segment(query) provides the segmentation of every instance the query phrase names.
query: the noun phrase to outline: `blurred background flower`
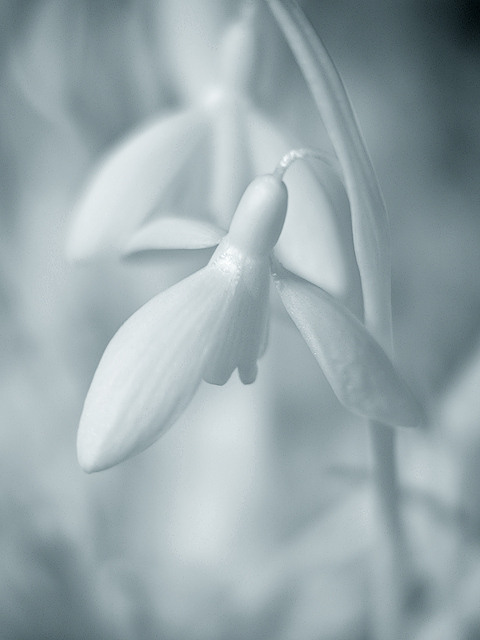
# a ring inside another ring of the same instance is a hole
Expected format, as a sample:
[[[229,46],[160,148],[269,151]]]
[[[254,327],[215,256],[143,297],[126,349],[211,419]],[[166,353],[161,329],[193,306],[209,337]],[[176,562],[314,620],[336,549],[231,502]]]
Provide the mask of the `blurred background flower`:
[[[153,261],[106,262],[73,269],[64,259],[64,242],[69,214],[98,158],[133,128],[161,111],[184,106],[206,81],[198,69],[211,69],[222,31],[238,10],[237,2],[152,0],[34,0],[0,3],[0,230],[1,372],[0,385],[1,507],[0,626],[5,640],[53,638],[246,638],[368,638],[367,584],[369,537],[368,449],[363,425],[340,408],[301,337],[280,317],[272,328],[270,345],[255,385],[244,387],[233,378],[223,390],[204,386],[175,430],[148,451],[120,467],[92,477],[80,472],[75,457],[75,436],[84,396],[102,351],[122,322],[147,299],[205,263],[209,250],[164,256]],[[418,593],[412,615],[412,638],[442,638],[449,628],[469,639],[478,628],[479,551],[477,478],[480,406],[469,388],[478,373],[479,310],[480,164],[480,9],[477,1],[317,2],[302,3],[339,68],[352,99],[387,202],[393,237],[393,299],[397,362],[408,383],[430,402],[431,426],[427,435],[402,434],[400,462],[412,550],[428,586],[423,604]],[[325,136],[294,62],[273,22],[265,21],[264,55],[255,100],[277,121],[310,146],[320,146]]]

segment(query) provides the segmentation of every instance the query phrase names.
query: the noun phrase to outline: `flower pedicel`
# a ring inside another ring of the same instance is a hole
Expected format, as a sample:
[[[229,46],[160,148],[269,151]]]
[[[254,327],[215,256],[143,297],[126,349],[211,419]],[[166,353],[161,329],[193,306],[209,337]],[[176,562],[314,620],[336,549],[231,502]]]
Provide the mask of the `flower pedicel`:
[[[86,398],[78,433],[77,448],[80,465],[88,472],[106,469],[146,449],[170,427],[189,404],[202,379],[213,384],[224,385],[237,367],[242,383],[253,383],[257,373],[257,361],[266,348],[269,322],[269,289],[272,276],[283,303],[324,372],[340,402],[355,413],[392,425],[415,426],[422,422],[422,410],[399,377],[386,354],[355,316],[324,290],[288,271],[273,257],[272,252],[284,225],[287,209],[287,189],[281,177],[292,160],[307,153],[294,152],[270,174],[253,179],[240,200],[228,232],[205,267],[153,298],[127,320],[110,342],[101,360]]]

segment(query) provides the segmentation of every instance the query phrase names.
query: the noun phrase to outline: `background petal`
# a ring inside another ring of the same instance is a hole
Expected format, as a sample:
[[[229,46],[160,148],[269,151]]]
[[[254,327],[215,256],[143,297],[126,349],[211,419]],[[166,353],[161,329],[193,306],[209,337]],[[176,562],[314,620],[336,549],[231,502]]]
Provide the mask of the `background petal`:
[[[133,235],[125,247],[125,253],[132,253],[140,251],[155,249],[195,249],[212,247],[218,245],[225,232],[214,225],[204,221],[170,216],[164,216],[142,225]]]
[[[208,125],[205,111],[198,109],[163,117],[139,131],[119,145],[103,162],[94,174],[84,194],[77,207],[67,241],[67,256],[72,260],[87,260],[100,253],[120,250],[134,230],[149,213],[206,133]]]

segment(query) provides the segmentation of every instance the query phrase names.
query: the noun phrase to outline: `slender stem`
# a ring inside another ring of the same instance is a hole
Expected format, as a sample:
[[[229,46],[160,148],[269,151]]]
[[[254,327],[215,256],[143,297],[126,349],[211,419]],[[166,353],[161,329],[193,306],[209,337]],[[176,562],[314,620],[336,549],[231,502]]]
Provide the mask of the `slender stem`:
[[[374,610],[373,631],[375,640],[401,640],[406,637],[405,620],[405,608],[407,597],[409,566],[407,562],[408,555],[404,530],[399,508],[399,492],[397,478],[397,468],[395,456],[395,431],[380,423],[372,421],[369,424],[373,462],[373,472],[376,508],[379,533],[376,542],[374,570],[373,594],[376,605]]]
[[[388,219],[376,176],[358,127],[350,101],[334,64],[319,37],[297,3],[292,0],[266,0],[282,31],[300,68],[328,132],[342,169],[350,202],[355,253],[361,277],[364,302],[365,324],[389,354],[393,351],[390,280],[390,243]],[[385,425],[372,422],[370,428],[376,501],[379,526],[373,585],[375,607],[373,633],[375,640],[400,640],[404,631],[407,578],[409,571],[408,557],[400,512],[395,449],[395,432]]]
[[[335,159],[328,154],[312,148],[302,148],[289,151],[281,160],[276,167],[273,174],[279,179],[283,179],[285,173],[292,163],[299,159],[314,158],[318,160],[331,169],[338,173],[338,169],[337,169]]]
[[[292,0],[266,0],[282,31],[303,75],[328,133],[344,174],[345,184],[350,203],[355,252],[362,281],[366,324],[388,353],[391,349],[390,270],[390,245],[388,220],[381,192],[349,99],[337,69],[316,32],[297,3]]]

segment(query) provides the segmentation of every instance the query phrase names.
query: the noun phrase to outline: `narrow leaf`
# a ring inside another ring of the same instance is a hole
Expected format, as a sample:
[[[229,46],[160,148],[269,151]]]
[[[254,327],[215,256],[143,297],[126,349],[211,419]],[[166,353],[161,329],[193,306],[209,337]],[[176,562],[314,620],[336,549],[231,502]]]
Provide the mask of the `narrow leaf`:
[[[273,265],[273,276],[285,308],[294,321],[322,369],[334,392],[342,404],[355,413],[394,426],[420,426],[423,422],[423,411],[397,373],[388,356],[365,328],[350,311],[322,289],[292,274],[275,261]]]

